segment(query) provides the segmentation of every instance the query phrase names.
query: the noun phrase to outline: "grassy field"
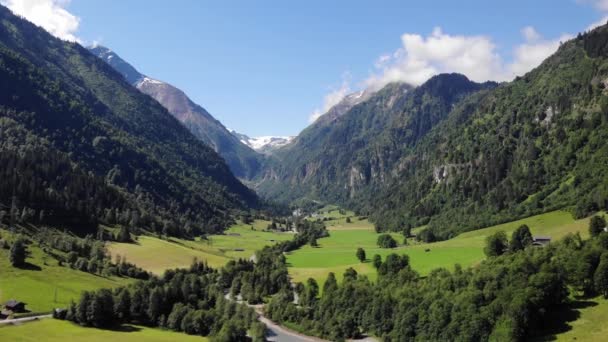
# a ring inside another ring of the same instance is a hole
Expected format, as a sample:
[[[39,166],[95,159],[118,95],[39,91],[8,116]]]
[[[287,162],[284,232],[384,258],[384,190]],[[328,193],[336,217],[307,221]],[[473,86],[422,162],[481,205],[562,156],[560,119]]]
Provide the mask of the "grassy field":
[[[576,319],[567,323],[567,330],[559,333],[553,336],[556,341],[591,341],[596,342],[606,341],[608,334],[608,325],[605,324],[605,321],[608,316],[608,300],[598,297],[593,299],[577,302],[574,309],[572,317]]]
[[[257,221],[250,225],[238,224],[227,230],[225,235],[211,235],[207,241],[198,239],[193,241],[172,238],[168,241],[149,236],[140,236],[137,242],[129,244],[121,243],[111,243],[108,247],[109,252],[114,256],[119,255],[126,257],[128,261],[156,274],[160,274],[165,270],[171,268],[188,267],[194,258],[203,261],[207,261],[210,266],[221,267],[231,259],[248,258],[252,256],[255,251],[280,241],[293,239],[293,233],[279,233],[262,231],[269,225],[269,221]],[[252,225],[255,230],[250,229]]]
[[[57,307],[66,307],[72,299],[77,300],[80,295],[81,291],[102,288],[110,288],[125,284],[131,280],[123,278],[105,278],[58,265],[56,260],[50,257],[46,257],[42,250],[34,246],[28,248],[30,254],[27,260],[29,266],[23,269],[18,269],[11,266],[8,260],[8,250],[0,249],[0,302],[4,302],[9,299],[17,299],[27,303],[27,309],[33,312],[45,312]]]
[[[540,332],[541,336],[530,339],[535,342],[548,341],[587,341],[596,342],[605,341],[608,334],[608,325],[604,324],[606,317],[608,317],[608,300],[600,296],[595,298],[586,298],[582,299],[573,297],[571,304],[562,308],[548,312],[543,321],[547,324],[547,328]]]
[[[0,335],[4,341],[28,341],[37,342],[41,341],[50,342],[78,341],[97,342],[149,341],[153,342],[158,341],[208,341],[207,338],[168,331],[138,326],[128,325],[123,326],[121,330],[104,330],[92,328],[85,328],[70,322],[51,319],[45,319],[40,321],[28,323],[16,326],[12,326],[0,327]]]
[[[360,263],[356,258],[355,253],[358,246],[365,249],[368,259],[372,258],[374,254],[379,254],[383,257],[391,253],[409,254],[412,267],[423,275],[436,268],[443,267],[450,269],[457,263],[466,266],[474,265],[484,259],[483,248],[487,236],[501,229],[509,234],[522,224],[527,224],[534,235],[547,235],[556,240],[571,232],[580,232],[583,237],[587,236],[588,219],[574,220],[569,212],[556,211],[504,224],[465,233],[451,240],[428,244],[413,243],[394,249],[381,249],[376,246],[377,235],[369,223],[367,229],[349,229],[345,228],[333,229],[330,233],[330,237],[318,240],[319,248],[313,248],[307,246],[290,254],[287,259],[290,265],[290,274],[295,281],[303,281],[310,277],[314,278],[320,283],[324,282],[328,272],[334,272],[339,280],[346,268],[351,267],[374,280],[376,275],[370,262]],[[402,242],[402,237],[396,234],[397,241]]]

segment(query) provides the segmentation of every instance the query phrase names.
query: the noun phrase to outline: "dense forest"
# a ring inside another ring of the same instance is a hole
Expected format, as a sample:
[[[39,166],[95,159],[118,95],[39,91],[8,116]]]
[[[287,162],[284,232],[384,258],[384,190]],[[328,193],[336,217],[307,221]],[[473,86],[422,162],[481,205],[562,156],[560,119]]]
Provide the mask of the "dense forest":
[[[567,308],[569,292],[584,296],[608,293],[608,233],[598,232],[591,240],[582,240],[579,235],[570,235],[560,241],[541,248],[531,246],[532,240],[525,238],[526,226],[516,231],[503,249],[476,267],[466,269],[457,264],[453,272],[438,268],[423,278],[411,269],[408,255],[391,254],[377,263],[378,282],[372,282],[365,276],[359,276],[352,267],[344,272],[342,284],[338,284],[335,274],[329,274],[319,297],[319,285],[312,279],[295,286],[299,300],[295,304],[292,289],[279,292],[267,306],[267,313],[274,321],[294,324],[302,330],[336,341],[368,335],[382,337],[384,341],[479,341],[484,340],[517,341],[541,334],[554,326],[559,317],[548,315]]]
[[[84,326],[92,326],[100,328],[112,328],[125,323],[132,323],[168,329],[201,336],[211,336],[212,340],[231,342],[251,340],[256,341],[265,341],[266,330],[264,325],[257,321],[257,315],[254,311],[241,303],[237,303],[237,299],[250,304],[260,304],[270,296],[282,292],[291,291],[292,286],[288,274],[284,252],[296,249],[318,238],[326,236],[327,232],[322,222],[301,221],[297,225],[297,233],[293,239],[256,252],[255,261],[241,259],[229,261],[221,270],[212,269],[204,263],[195,260],[189,269],[167,270],[162,277],[156,277],[151,275],[131,285],[112,290],[104,289],[92,292],[83,292],[79,300],[72,303],[68,309],[55,311],[54,316],[59,319],[65,319],[76,322]],[[53,232],[48,232],[45,240],[57,247],[71,243],[68,237],[60,236],[53,238]],[[78,246],[90,246],[87,251],[94,254],[98,245],[94,242],[90,245],[84,240]],[[120,262],[116,266],[120,269]]]
[[[557,52],[528,74],[506,83],[477,85],[460,75],[438,75],[412,91],[399,84],[389,85],[329,124],[323,121],[308,128],[292,144],[277,152],[269,170],[262,176],[259,191],[266,196],[285,198],[302,197],[341,204],[371,218],[381,230],[406,230],[412,227],[428,224],[435,238],[447,239],[461,232],[561,208],[570,208],[577,218],[608,206],[608,176],[604,171],[608,163],[608,99],[606,85],[608,74],[605,42],[608,36],[608,27],[602,26],[562,44]]]
[[[162,277],[138,282],[132,285],[113,290],[103,289],[93,292],[83,292],[78,302],[73,302],[67,310],[55,311],[54,318],[70,320],[85,326],[93,326],[99,328],[110,328],[122,323],[134,323],[163,328],[194,335],[211,336],[213,341],[244,341],[248,340],[265,341],[265,326],[257,321],[257,315],[254,310],[244,305],[238,304],[224,297],[224,290],[220,285],[218,272],[195,260],[189,270],[167,270]]]
[[[122,216],[127,212],[128,220],[148,229],[160,231],[166,226],[171,234],[195,235],[202,231],[220,231],[232,222],[235,213],[260,206],[256,195],[233,176],[222,158],[196,138],[162,106],[127,83],[122,76],[101,60],[77,44],[62,41],[53,37],[45,31],[14,15],[4,7],[0,7],[0,155],[4,166],[0,185],[0,206],[9,213],[4,219],[14,219],[14,211],[31,213],[31,217],[45,224],[71,227],[83,233],[94,231],[97,222]]]

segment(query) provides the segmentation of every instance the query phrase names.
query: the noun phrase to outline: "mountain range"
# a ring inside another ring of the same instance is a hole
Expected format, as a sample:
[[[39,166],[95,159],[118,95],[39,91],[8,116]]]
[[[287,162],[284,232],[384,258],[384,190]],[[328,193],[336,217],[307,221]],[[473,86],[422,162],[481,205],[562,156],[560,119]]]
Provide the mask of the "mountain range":
[[[434,238],[448,238],[460,232],[556,209],[570,208],[578,218],[597,210],[608,208],[608,133],[607,54],[608,27],[602,26],[561,45],[558,51],[535,69],[511,82],[478,84],[459,74],[440,74],[417,87],[396,83],[390,84],[356,104],[333,108],[295,138],[292,143],[276,151],[257,180],[258,191],[262,196],[289,201],[305,199],[339,204],[353,209],[374,221],[378,230],[404,230],[416,226],[427,225]]]
[[[262,162],[262,157],[249,146],[231,133],[221,122],[217,120],[202,107],[191,100],[183,91],[168,83],[154,79],[143,74],[110,49],[100,45],[90,46],[88,50],[103,60],[124,76],[127,81],[143,93],[149,95],[160,103],[177,119],[183,124],[199,139],[212,148],[225,159],[232,172],[239,178],[250,179],[258,172]]]
[[[244,144],[256,151],[265,154],[271,154],[278,149],[290,143],[295,137],[293,136],[268,136],[250,137],[245,134],[239,133],[234,130],[229,131],[234,135]]]
[[[402,83],[392,83],[376,91],[362,91],[350,94],[295,137],[251,137],[226,129],[202,107],[192,102],[182,90],[143,74],[112,51],[100,46],[85,49],[77,44],[60,41],[2,8],[1,42],[2,74],[0,102],[2,111],[3,157],[37,185],[30,191],[26,181],[15,190],[9,187],[16,174],[4,174],[2,206],[14,207],[7,193],[21,193],[17,206],[37,207],[40,199],[50,197],[54,208],[37,208],[56,213],[56,218],[74,208],[86,221],[107,214],[108,210],[138,212],[162,227],[173,216],[171,226],[192,226],[197,220],[219,226],[229,221],[232,213],[260,206],[257,196],[236,178],[246,180],[262,197],[286,204],[307,200],[339,204],[371,219],[379,230],[406,230],[414,226],[426,225],[434,238],[448,238],[460,232],[560,208],[570,208],[578,217],[608,207],[608,129],[608,50],[608,27],[602,26],[562,44],[557,52],[532,71],[508,83],[476,83],[459,74],[439,74],[417,87]],[[74,199],[63,203],[56,194],[58,188],[73,189]],[[76,199],[85,184],[91,199],[79,204]],[[67,168],[71,177],[62,179],[56,173]],[[52,164],[48,156],[54,156],[62,163]],[[25,167],[36,162],[46,168]]]
[[[17,211],[40,217],[41,223],[73,226],[76,231],[83,232],[100,221],[110,224],[119,219],[136,227],[145,226],[170,235],[195,235],[203,231],[220,231],[230,223],[238,212],[259,206],[257,196],[231,173],[223,158],[196,137],[155,100],[136,89],[111,67],[78,44],[63,41],[0,6],[0,158],[4,165],[0,182],[0,206],[8,209],[11,216]],[[137,77],[131,70],[127,77]]]

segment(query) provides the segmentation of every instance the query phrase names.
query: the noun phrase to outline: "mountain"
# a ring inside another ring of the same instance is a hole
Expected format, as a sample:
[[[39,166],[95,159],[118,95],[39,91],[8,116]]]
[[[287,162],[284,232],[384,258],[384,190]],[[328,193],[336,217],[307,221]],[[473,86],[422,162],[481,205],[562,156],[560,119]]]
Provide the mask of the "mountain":
[[[464,230],[477,228],[556,209],[570,209],[576,217],[583,217],[596,211],[608,209],[608,92],[605,88],[608,84],[608,27],[602,26],[561,45],[556,53],[545,60],[540,66],[523,76],[489,91],[481,92],[456,104],[445,120],[434,127],[419,144],[402,155],[388,184],[373,196],[373,204],[360,206],[360,210],[371,212],[381,228],[426,224],[435,235],[441,238],[449,238]]]
[[[389,179],[391,173],[403,151],[415,145],[432,127],[445,118],[454,104],[464,97],[482,89],[493,86],[492,84],[476,84],[460,74],[436,76],[422,86],[414,88],[406,84],[392,83],[375,93],[352,95],[330,110],[294,139],[293,143],[275,152],[274,164],[263,174],[259,184],[260,192],[266,196],[292,199],[298,196],[304,196],[336,203],[347,204],[359,198],[359,193],[370,193]]]
[[[2,163],[0,185],[0,206],[8,209],[12,221],[19,212],[21,218],[29,218],[43,224],[70,226],[80,233],[92,229],[98,221],[108,224],[118,223],[172,235],[196,235],[203,231],[219,230],[231,223],[233,214],[258,205],[257,196],[236,178],[218,154],[194,136],[159,103],[131,86],[124,77],[80,45],[59,40],[27,21],[14,15],[4,7],[0,6],[0,159]]]
[[[290,144],[274,153],[272,162],[258,180],[260,193],[271,198],[307,198],[345,205],[370,218],[380,230],[408,230],[413,226],[428,225],[425,240],[450,238],[463,231],[500,223],[555,209],[570,209],[577,218],[608,208],[608,50],[608,27],[603,26],[561,45],[558,51],[531,72],[510,82],[477,84],[458,74],[439,74],[417,88],[392,83],[331,120],[330,124],[319,122],[306,129]]]
[[[368,100],[375,92],[368,89],[365,89],[360,91],[346,95],[340,102],[333,106],[325,113],[318,118],[314,123],[318,125],[323,124],[329,124],[335,121],[341,116],[347,112],[353,107],[358,104]]]
[[[235,137],[217,120],[213,117],[202,107],[196,104],[181,90],[165,82],[154,79],[139,72],[132,66],[111,50],[103,46],[97,45],[88,48],[91,52],[99,57],[124,76],[126,80],[142,92],[152,97],[165,107],[175,117],[181,122],[198,138],[210,146],[225,159],[234,174],[239,178],[250,179],[255,175],[260,167],[263,158],[248,146]]]
[[[271,154],[278,149],[290,143],[294,138],[293,136],[267,136],[253,137],[253,138],[241,133],[239,133],[233,130],[229,131],[236,137],[244,144],[248,146],[254,150],[260,153],[267,154]]]

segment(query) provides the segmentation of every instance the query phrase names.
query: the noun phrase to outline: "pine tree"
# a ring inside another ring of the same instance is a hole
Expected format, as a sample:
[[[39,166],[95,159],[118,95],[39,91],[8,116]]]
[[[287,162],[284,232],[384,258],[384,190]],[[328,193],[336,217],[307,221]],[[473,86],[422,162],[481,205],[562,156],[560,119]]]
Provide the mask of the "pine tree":
[[[375,269],[378,269],[382,264],[382,260],[380,255],[376,254],[375,256],[374,254],[373,260],[372,262]]]
[[[366,254],[364,249],[360,247],[359,247],[356,252],[356,256],[360,261],[361,262],[365,262],[366,258]]]
[[[120,242],[131,242],[131,238],[129,229],[126,225],[122,225],[121,228],[117,237],[117,240]]]
[[[598,236],[606,226],[606,221],[604,217],[602,216],[594,216],[590,219],[589,226],[589,231],[591,236],[594,237]]]
[[[115,300],[114,313],[117,318],[123,321],[128,321],[130,317],[130,313],[131,299],[130,294],[128,289],[124,288],[120,292]]]
[[[156,322],[161,314],[163,303],[163,295],[162,291],[158,288],[154,288],[150,294],[149,300],[149,304],[147,312],[149,318],[151,322]]]
[[[11,263],[14,267],[22,267],[25,263],[27,252],[25,244],[23,238],[18,238],[13,244],[10,249],[9,254],[9,259]]]
[[[594,276],[594,280],[596,291],[603,295],[606,298],[608,298],[608,252],[605,252],[601,257],[600,262],[595,272]]]
[[[500,231],[486,238],[486,246],[484,249],[485,254],[489,257],[493,257],[501,255],[507,250],[508,246],[508,241],[506,235],[504,231]]]
[[[533,239],[532,235],[528,226],[524,224],[522,225],[513,232],[509,246],[510,251],[514,252],[522,250],[533,243]]]

